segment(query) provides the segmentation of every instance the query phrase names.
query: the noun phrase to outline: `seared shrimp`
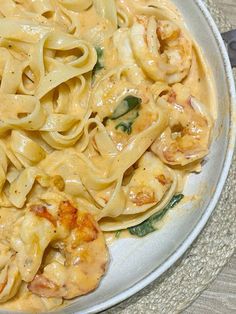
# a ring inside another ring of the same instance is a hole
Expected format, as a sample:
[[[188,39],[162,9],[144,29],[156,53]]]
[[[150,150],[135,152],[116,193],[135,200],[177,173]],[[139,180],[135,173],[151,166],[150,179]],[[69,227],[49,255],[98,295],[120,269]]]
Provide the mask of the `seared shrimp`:
[[[212,125],[212,120],[203,105],[198,102],[195,98],[191,96],[189,90],[181,84],[176,84],[170,92],[165,97],[168,103],[166,104],[170,109],[170,125],[152,145],[151,150],[165,163],[170,165],[183,166],[201,159],[207,155],[208,151]]]
[[[29,283],[28,288],[31,292],[43,297],[62,297],[65,299],[70,299],[87,293],[95,289],[106,269],[108,257],[107,249],[103,235],[98,225],[90,214],[77,209],[68,201],[62,201],[59,206],[57,218],[54,218],[48,211],[46,207],[38,206],[30,207],[37,217],[38,216],[49,221],[55,229],[55,236],[53,240],[53,247],[58,249],[64,258],[60,261],[56,260],[47,265],[42,271],[40,270],[33,280]]]
[[[192,45],[191,41],[187,36],[174,22],[170,21],[157,20],[153,16],[148,18],[142,16],[138,16],[131,29],[130,38],[133,52],[137,62],[149,78],[155,81],[165,81],[169,84],[172,84],[180,82],[186,77],[190,70],[192,59]]]

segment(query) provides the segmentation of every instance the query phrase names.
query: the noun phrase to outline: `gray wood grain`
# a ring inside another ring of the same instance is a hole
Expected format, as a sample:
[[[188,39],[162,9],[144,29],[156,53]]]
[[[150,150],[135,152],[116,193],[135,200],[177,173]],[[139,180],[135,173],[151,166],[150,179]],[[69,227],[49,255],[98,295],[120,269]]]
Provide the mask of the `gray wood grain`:
[[[203,293],[184,313],[185,314],[231,314],[236,313],[236,254],[231,260],[229,264],[224,268],[217,278]]]
[[[235,29],[236,27],[236,0],[214,0],[218,7],[219,8],[223,11],[225,15],[229,20]]]
[[[236,253],[228,265],[224,268],[217,278],[202,294],[183,314],[230,314],[236,313]],[[236,0],[214,0],[217,5],[222,11],[233,26],[236,29]]]

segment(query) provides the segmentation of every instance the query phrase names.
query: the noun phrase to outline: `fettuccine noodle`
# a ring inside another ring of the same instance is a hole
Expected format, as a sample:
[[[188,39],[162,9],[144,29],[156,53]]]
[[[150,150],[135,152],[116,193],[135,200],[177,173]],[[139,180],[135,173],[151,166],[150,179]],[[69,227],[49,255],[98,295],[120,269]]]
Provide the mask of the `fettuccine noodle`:
[[[180,13],[168,0],[10,0],[6,1],[0,0],[0,215],[0,302],[3,309],[46,311],[60,306],[64,300],[85,294],[95,289],[106,269],[108,258],[103,232],[112,232],[137,226],[164,209],[175,195],[183,191],[186,176],[193,171],[200,171],[203,158],[208,154],[214,118],[215,99],[212,79],[200,50],[185,28]]]

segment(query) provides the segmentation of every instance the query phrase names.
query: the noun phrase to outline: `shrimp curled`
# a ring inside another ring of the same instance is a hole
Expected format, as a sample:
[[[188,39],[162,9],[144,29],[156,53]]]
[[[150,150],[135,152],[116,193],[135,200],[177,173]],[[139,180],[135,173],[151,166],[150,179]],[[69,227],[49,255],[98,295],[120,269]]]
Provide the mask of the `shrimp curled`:
[[[87,293],[93,290],[98,286],[100,279],[105,272],[108,258],[107,249],[103,235],[98,225],[90,214],[77,209],[68,201],[64,201],[60,203],[57,218],[54,218],[47,210],[46,206],[36,205],[30,208],[40,219],[45,219],[49,221],[55,229],[55,238],[53,239],[53,248],[58,249],[63,257],[62,261],[54,260],[45,266],[42,272],[40,270],[28,285],[28,289],[33,293],[43,297],[52,297],[70,299]]]
[[[130,31],[130,38],[133,52],[137,62],[149,78],[155,81],[164,81],[170,84],[181,82],[188,74],[192,63],[192,41],[187,37],[186,33],[179,28],[178,25],[171,21],[157,20],[152,16],[148,18],[143,16],[138,16]]]
[[[21,278],[19,270],[16,261],[14,252],[11,249],[7,244],[2,241],[0,241],[0,303],[3,303],[14,297],[18,290],[20,286],[21,282]]]
[[[170,125],[152,145],[151,150],[165,163],[174,166],[184,166],[195,161],[200,160],[208,154],[208,149],[210,140],[212,125],[212,120],[203,105],[198,102],[195,98],[191,96],[187,88],[180,84],[176,84],[166,97],[167,97],[167,105],[170,110]]]

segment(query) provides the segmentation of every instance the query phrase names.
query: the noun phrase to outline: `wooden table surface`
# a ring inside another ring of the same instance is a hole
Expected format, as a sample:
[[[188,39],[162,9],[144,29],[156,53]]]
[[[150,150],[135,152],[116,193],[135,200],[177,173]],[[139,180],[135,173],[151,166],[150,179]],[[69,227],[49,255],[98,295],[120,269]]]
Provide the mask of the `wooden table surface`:
[[[231,314],[236,313],[236,253],[228,265],[224,268],[217,278],[203,293],[183,314],[212,314],[216,313],[223,314]],[[232,24],[235,29],[236,27],[236,0],[214,0],[215,2]]]

